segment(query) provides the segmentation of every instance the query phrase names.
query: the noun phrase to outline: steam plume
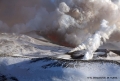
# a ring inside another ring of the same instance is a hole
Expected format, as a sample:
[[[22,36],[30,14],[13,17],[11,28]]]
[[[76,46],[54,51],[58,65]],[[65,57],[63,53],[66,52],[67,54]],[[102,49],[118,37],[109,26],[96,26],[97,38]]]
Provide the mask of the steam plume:
[[[0,3],[0,30],[1,32],[18,33],[25,33],[33,31],[38,31],[42,33],[42,34],[46,36],[50,39],[60,44],[64,44],[69,43],[69,45],[74,46],[76,46],[80,44],[92,35],[97,31],[98,31],[101,24],[101,21],[104,19],[109,22],[108,26],[110,27],[114,25],[114,24],[119,28],[120,22],[119,24],[120,18],[120,4],[119,0],[24,0],[13,0],[10,2],[7,0],[1,0]]]
[[[115,30],[116,32],[116,26],[115,25],[110,27],[107,25],[109,23],[105,20],[103,20],[101,24],[101,25],[100,29],[96,32],[95,33],[95,34],[87,38],[87,40],[86,40],[81,44],[77,47],[71,50],[70,52],[72,52],[80,50],[86,50],[86,52],[84,58],[85,59],[92,59],[94,53],[100,46],[101,45],[105,42],[106,42],[107,38],[108,40],[110,36]]]

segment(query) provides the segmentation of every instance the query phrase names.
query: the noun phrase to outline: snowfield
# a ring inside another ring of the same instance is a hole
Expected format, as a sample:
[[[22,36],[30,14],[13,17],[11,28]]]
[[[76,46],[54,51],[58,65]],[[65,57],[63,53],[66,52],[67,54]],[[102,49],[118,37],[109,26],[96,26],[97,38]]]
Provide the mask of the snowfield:
[[[31,37],[33,36],[24,35],[20,35],[12,34],[2,33],[0,37],[0,62],[0,81],[6,81],[4,80],[11,81],[119,81],[120,79],[120,61],[116,59],[120,59],[120,56],[115,54],[111,57],[110,56],[106,57],[97,58],[92,60],[87,61],[83,60],[77,59],[76,60],[71,58],[70,55],[65,55],[65,52],[69,51],[72,48],[69,48],[61,46],[54,44],[51,43],[42,37],[35,34],[31,34],[33,35],[40,39],[36,39]],[[111,45],[111,47],[115,49],[115,45]],[[110,44],[107,44],[109,45],[108,47],[110,48]],[[104,46],[105,48],[108,46],[106,44],[106,47]]]

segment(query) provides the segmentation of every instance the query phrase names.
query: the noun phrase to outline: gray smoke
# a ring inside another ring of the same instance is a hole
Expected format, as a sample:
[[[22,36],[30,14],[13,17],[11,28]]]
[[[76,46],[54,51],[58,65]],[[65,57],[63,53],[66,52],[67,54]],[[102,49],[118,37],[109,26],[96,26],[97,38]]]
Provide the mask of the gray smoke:
[[[79,44],[85,40],[93,34],[99,29],[101,23],[100,22],[104,19],[108,21],[109,22],[109,26],[111,26],[115,24],[118,28],[120,24],[119,22],[120,20],[120,14],[119,0],[75,0],[11,0],[13,1],[5,0],[0,0],[0,30],[1,32],[18,33],[24,33],[34,31],[39,31],[43,33],[43,34],[50,35],[56,34],[58,38],[57,42],[58,41],[63,41],[67,42],[72,45],[76,45],[75,46]]]

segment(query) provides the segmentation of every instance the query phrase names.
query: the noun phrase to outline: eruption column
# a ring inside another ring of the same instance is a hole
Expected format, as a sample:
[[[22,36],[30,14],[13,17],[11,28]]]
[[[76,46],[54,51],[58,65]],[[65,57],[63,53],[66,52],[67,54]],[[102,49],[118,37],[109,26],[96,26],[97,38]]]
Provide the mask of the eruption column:
[[[86,38],[88,39],[86,40],[81,44],[77,47],[71,50],[70,52],[72,52],[80,50],[86,50],[85,55],[83,59],[87,60],[92,59],[93,55],[93,51],[94,53],[99,47],[101,45],[105,42],[106,42],[107,38],[108,40],[110,36],[116,29],[116,26],[115,25],[111,26],[106,25],[108,24],[108,21],[104,20],[103,20],[101,24],[101,26],[99,30],[100,31],[95,32],[95,34],[94,34],[90,37]]]

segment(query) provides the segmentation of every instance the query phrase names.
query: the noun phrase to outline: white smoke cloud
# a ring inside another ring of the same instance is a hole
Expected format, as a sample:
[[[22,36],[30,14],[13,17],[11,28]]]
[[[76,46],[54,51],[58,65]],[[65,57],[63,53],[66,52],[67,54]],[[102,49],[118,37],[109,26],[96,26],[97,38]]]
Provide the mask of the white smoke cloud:
[[[104,19],[108,21],[110,26],[114,25],[115,23],[118,28],[120,24],[119,22],[120,20],[120,16],[119,11],[120,13],[119,5],[120,1],[118,0],[74,0],[25,0],[27,1],[21,0],[14,0],[9,3],[9,1],[5,0],[1,0],[0,3],[0,12],[3,12],[1,13],[0,14],[0,31],[3,32],[20,33],[24,33],[32,31],[39,31],[45,34],[51,35],[51,33],[52,33],[59,36],[55,36],[61,41],[58,42],[64,41],[70,44],[75,46],[81,43],[82,42],[98,30],[100,26],[100,22]]]

